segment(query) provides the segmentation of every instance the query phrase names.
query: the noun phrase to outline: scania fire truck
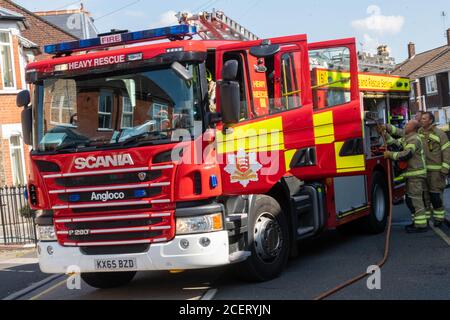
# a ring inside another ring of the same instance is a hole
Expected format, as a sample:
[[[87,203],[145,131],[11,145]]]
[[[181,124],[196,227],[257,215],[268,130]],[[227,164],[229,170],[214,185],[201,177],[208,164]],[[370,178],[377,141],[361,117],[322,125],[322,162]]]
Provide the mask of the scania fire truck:
[[[306,34],[253,41],[218,41],[194,40],[195,26],[181,25],[137,32],[114,32],[91,39],[46,46],[45,51],[54,57],[27,65],[26,77],[33,90],[18,94],[18,106],[23,107],[22,117],[24,141],[32,147],[28,195],[31,206],[38,212],[36,220],[39,237],[38,249],[40,268],[45,273],[66,273],[76,269],[88,284],[100,288],[119,286],[131,281],[137,271],[203,269],[233,264],[241,277],[257,281],[271,280],[282,272],[290,256],[296,256],[299,240],[313,238],[325,231],[354,223],[374,233],[384,232],[390,205],[388,198],[387,164],[383,157],[383,142],[375,127],[374,115],[385,120],[384,109],[364,110],[360,86],[381,92],[409,92],[409,81],[396,77],[371,75],[359,78],[355,38],[308,44]],[[402,198],[401,186],[393,192],[396,198]]]

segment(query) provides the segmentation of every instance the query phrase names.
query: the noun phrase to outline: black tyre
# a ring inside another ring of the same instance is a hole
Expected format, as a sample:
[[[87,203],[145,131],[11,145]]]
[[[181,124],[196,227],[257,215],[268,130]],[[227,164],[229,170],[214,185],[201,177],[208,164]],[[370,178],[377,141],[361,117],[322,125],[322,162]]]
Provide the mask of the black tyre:
[[[81,274],[81,277],[89,286],[100,289],[107,289],[120,287],[127,284],[132,281],[137,272],[113,272],[111,273],[85,273]]]
[[[288,221],[280,206],[276,200],[268,196],[257,196],[254,207],[249,217],[249,250],[252,254],[247,260],[236,266],[235,271],[239,278],[247,281],[260,282],[271,280],[279,276],[285,267],[288,261],[290,244],[289,239],[289,234]]]
[[[366,230],[370,233],[375,234],[379,234],[384,232],[386,228],[391,204],[389,202],[388,186],[386,180],[384,176],[381,172],[375,172],[373,176],[371,190],[371,195],[372,203],[370,215],[365,218],[365,224]]]

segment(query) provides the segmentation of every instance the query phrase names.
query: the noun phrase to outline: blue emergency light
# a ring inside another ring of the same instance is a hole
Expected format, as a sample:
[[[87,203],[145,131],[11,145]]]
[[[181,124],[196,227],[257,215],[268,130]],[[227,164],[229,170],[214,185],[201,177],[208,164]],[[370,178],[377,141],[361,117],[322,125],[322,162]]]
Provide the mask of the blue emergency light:
[[[44,49],[45,53],[50,54],[58,54],[76,51],[81,51],[98,47],[102,47],[110,45],[122,45],[153,40],[153,41],[167,38],[168,39],[181,39],[187,36],[194,36],[197,32],[197,27],[186,25],[178,25],[169,27],[153,29],[135,32],[123,33],[113,33],[103,36],[95,38],[49,45],[45,46]]]

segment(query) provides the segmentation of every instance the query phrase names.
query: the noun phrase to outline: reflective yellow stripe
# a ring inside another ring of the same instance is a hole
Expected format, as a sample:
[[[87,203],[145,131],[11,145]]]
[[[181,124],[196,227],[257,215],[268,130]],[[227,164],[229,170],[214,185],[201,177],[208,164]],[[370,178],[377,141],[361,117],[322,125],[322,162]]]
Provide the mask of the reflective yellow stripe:
[[[448,148],[450,148],[450,142],[448,142],[442,146],[441,150],[444,151]]]
[[[364,155],[359,155],[340,157],[340,153],[345,142],[336,142],[335,145],[336,162],[337,172],[339,173],[356,172],[361,171],[365,171],[365,159]]]
[[[334,126],[333,111],[328,111],[330,112],[325,112],[313,115],[314,125],[315,141],[316,145],[327,144],[332,144],[335,140],[335,133]]]
[[[285,151],[285,164],[286,172],[289,172],[291,169],[290,165],[291,165],[292,160],[297,151],[296,149],[292,150]]]
[[[442,168],[442,166],[436,165],[428,165],[427,168],[429,170],[436,171],[440,171]]]
[[[442,165],[443,168],[450,170],[450,164],[444,163]]]
[[[431,133],[429,134],[429,138],[439,143],[440,143],[441,140],[439,139],[441,138]]]
[[[217,131],[217,139],[218,153],[221,154],[235,152],[241,150],[257,152],[275,151],[284,150],[284,135],[283,130],[282,117],[279,117],[271,119],[257,122],[241,126],[237,126],[231,129],[232,133],[226,134],[220,131]]]
[[[413,177],[422,175],[426,175],[427,174],[427,170],[425,169],[420,169],[422,170],[418,170],[404,173],[403,175],[402,173],[402,177]]]
[[[394,143],[395,143],[396,140],[390,136],[389,137],[387,141],[388,145],[390,145]]]
[[[398,160],[399,156],[399,153],[398,152],[394,152],[393,154],[392,152],[392,157],[394,160]]]
[[[434,216],[438,218],[444,218],[445,216],[445,211],[434,211]]]
[[[392,125],[391,126],[390,125],[392,134],[396,135],[398,131],[397,127],[396,127]]]
[[[416,150],[416,146],[413,144],[409,144],[405,146],[405,149],[411,149],[414,153]]]

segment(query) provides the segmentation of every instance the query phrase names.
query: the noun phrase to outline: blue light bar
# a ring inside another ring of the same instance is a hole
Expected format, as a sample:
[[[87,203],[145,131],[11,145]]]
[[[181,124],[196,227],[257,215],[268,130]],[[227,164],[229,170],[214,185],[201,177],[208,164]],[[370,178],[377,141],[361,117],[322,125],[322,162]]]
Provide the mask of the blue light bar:
[[[186,36],[194,36],[197,32],[197,27],[186,25],[178,25],[169,27],[126,33],[106,35],[102,37],[88,39],[70,42],[67,42],[45,46],[44,49],[45,53],[50,54],[58,54],[79,51],[83,51],[89,49],[114,45],[124,45],[138,42],[142,42],[151,40],[170,39],[179,39]]]

